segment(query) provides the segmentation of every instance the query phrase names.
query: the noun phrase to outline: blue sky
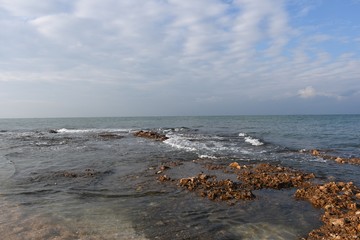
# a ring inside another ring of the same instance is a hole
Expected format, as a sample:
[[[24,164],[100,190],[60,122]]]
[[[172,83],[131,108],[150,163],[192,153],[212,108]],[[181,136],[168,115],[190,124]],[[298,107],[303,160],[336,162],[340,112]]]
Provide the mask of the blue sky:
[[[0,0],[0,117],[45,117],[191,115],[291,114],[325,114],[360,113],[360,5],[360,0],[156,0]]]

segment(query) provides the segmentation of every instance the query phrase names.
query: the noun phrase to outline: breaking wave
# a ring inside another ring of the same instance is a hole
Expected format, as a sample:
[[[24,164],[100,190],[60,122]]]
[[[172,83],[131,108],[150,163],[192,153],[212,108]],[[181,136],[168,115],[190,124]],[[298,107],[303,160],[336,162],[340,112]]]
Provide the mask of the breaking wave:
[[[243,137],[245,141],[245,142],[249,143],[254,146],[259,146],[264,145],[264,143],[260,141],[260,140],[247,135],[246,133],[239,133],[239,137]]]
[[[71,134],[84,133],[95,133],[110,132],[114,132],[129,133],[133,130],[131,129],[74,129],[60,128],[62,129],[54,130],[58,133],[67,133]]]

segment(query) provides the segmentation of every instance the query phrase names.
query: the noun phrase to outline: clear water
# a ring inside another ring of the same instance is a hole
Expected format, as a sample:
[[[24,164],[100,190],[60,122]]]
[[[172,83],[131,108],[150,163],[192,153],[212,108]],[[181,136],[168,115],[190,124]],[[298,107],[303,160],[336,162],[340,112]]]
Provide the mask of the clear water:
[[[321,212],[306,202],[293,200],[294,189],[278,191],[272,190],[263,190],[256,192],[257,199],[253,201],[244,201],[233,206],[201,198],[172,184],[156,182],[156,168],[163,162],[176,161],[184,163],[178,170],[173,169],[179,177],[197,174],[202,168],[192,161],[198,159],[227,166],[230,162],[251,163],[264,162],[283,165],[313,173],[318,177],[327,180],[351,181],[360,186],[359,166],[345,164],[341,165],[298,152],[302,149],[320,149],[332,155],[347,157],[360,157],[360,115],[333,115],[329,116],[257,116],[106,118],[36,119],[0,119],[0,232],[5,239],[296,239],[306,236],[309,231],[321,225],[319,218]],[[134,137],[133,132],[142,129],[161,131],[170,138],[164,142],[160,142]],[[64,177],[65,171],[84,175],[80,177]],[[114,134],[116,138],[101,137],[102,132]],[[94,175],[86,176],[87,171],[93,171]],[[56,135],[49,130],[57,130]]]

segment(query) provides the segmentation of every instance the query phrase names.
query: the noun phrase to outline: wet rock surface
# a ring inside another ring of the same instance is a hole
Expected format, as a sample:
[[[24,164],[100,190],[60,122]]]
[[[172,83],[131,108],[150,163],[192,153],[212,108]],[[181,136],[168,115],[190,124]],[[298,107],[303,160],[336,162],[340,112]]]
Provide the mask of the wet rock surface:
[[[293,169],[281,166],[268,164],[253,164],[241,165],[236,162],[232,162],[229,166],[204,164],[202,169],[209,171],[213,171],[217,174],[225,173],[235,175],[237,182],[229,179],[220,179],[214,174],[206,174],[202,172],[194,176],[176,179],[166,173],[169,168],[160,165],[161,175],[157,179],[159,182],[175,184],[180,187],[212,201],[226,201],[229,205],[233,205],[239,201],[256,199],[256,192],[266,189],[280,190],[293,188],[297,189],[294,195],[294,199],[299,200],[304,200],[310,202],[314,207],[324,209],[324,214],[320,217],[323,224],[320,228],[311,231],[305,239],[311,240],[340,239],[360,239],[360,190],[351,182],[338,182],[320,183],[313,173],[306,173]]]
[[[152,139],[158,141],[164,141],[168,139],[169,138],[164,135],[153,131],[145,131],[141,130],[139,131],[134,133],[134,136],[145,138]]]
[[[243,182],[248,188],[255,189],[261,189],[268,188],[280,190],[281,189],[288,188],[297,187],[310,184],[309,180],[315,178],[315,174],[308,174],[292,169],[280,166],[276,166],[268,164],[260,164],[256,165],[245,165],[237,172],[239,180]]]
[[[315,207],[324,209],[324,213],[320,219],[325,223],[321,227],[310,232],[307,239],[360,239],[360,202],[359,195],[360,189],[354,186],[352,182],[345,183],[343,182],[330,182],[322,185],[315,185],[305,188],[298,189],[295,194],[295,198],[306,200],[313,204]]]
[[[179,186],[186,188],[190,191],[194,191],[198,192],[200,196],[205,197],[211,200],[226,201],[231,201],[228,203],[233,203],[238,200],[245,200],[254,199],[255,195],[251,191],[250,189],[244,188],[241,183],[234,182],[228,179],[224,180],[217,180],[217,176],[209,176],[205,174],[199,174],[198,176],[187,178],[183,178],[179,180]]]
[[[331,155],[324,153],[321,151],[317,149],[313,149],[308,152],[313,156],[315,156],[321,158],[325,160],[331,160],[337,162],[335,163],[343,164],[347,163],[348,164],[360,165],[360,158],[352,157],[354,158],[348,158],[336,156]]]

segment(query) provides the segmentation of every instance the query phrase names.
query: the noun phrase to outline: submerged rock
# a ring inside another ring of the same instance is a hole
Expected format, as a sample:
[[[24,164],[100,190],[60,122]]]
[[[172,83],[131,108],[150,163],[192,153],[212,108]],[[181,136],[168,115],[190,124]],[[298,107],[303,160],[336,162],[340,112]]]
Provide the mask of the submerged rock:
[[[124,138],[124,136],[121,136],[117,134],[113,133],[105,133],[107,132],[98,134],[98,136],[105,140],[118,139]]]
[[[336,162],[336,163],[343,164],[347,163],[349,164],[360,165],[360,158],[347,158],[336,156],[329,155],[324,153],[322,153],[318,150],[316,149],[312,149],[314,150],[310,150],[310,154],[314,156],[319,157],[326,160],[332,160]]]
[[[189,191],[193,191],[197,192],[200,196],[205,197],[211,200],[228,201],[249,200],[255,198],[255,195],[249,189],[243,188],[241,184],[232,181],[228,179],[224,180],[217,180],[215,176],[211,176],[201,173],[194,177],[185,178],[179,179],[179,185],[189,190]]]

